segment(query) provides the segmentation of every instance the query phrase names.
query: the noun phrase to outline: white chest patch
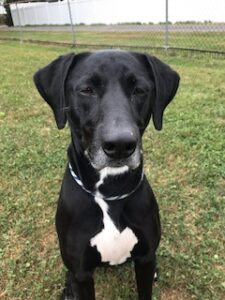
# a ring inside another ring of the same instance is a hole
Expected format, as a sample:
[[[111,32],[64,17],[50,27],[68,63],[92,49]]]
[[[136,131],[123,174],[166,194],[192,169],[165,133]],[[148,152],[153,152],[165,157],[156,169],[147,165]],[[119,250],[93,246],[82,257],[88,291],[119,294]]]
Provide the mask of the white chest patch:
[[[131,252],[138,240],[136,236],[131,229],[126,227],[121,233],[117,228],[110,217],[108,213],[108,206],[106,202],[99,196],[95,196],[95,200],[102,210],[103,214],[103,221],[104,227],[101,232],[100,232],[94,237],[90,241],[91,246],[95,246],[100,254],[102,262],[107,262],[111,265],[121,264],[127,260],[127,258],[131,257]]]

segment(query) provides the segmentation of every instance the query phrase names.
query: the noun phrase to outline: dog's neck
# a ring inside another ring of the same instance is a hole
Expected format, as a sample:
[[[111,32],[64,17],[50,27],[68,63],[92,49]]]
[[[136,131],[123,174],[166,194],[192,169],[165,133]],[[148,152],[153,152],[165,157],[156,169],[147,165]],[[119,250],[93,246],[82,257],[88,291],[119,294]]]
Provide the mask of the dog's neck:
[[[137,190],[141,184],[143,179],[143,165],[142,160],[138,168],[134,170],[130,170],[127,166],[123,166],[119,168],[106,168],[100,171],[94,169],[87,157],[84,155],[84,151],[80,151],[79,147],[73,140],[68,149],[68,157],[70,166],[70,170],[71,174],[77,182],[82,188],[88,192],[93,195],[97,193],[107,200],[111,200],[122,199],[127,197]]]

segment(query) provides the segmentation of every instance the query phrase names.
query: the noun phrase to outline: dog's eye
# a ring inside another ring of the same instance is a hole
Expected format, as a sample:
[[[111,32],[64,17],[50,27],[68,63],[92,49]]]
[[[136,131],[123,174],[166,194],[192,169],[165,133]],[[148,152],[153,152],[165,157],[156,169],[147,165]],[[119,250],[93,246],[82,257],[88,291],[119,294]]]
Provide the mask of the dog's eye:
[[[90,87],[84,87],[86,88],[82,88],[80,91],[80,94],[88,96],[94,95],[94,90]]]
[[[135,87],[134,92],[133,90],[133,95],[138,96],[143,96],[145,94],[145,90],[141,89],[143,88]]]

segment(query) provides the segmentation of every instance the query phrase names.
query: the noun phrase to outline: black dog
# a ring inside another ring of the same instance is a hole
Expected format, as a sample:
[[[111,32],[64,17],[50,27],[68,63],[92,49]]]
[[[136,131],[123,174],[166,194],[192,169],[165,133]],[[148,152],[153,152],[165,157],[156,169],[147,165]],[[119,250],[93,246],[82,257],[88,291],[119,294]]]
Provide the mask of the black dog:
[[[157,130],[161,130],[162,126],[163,111],[175,95],[179,82],[178,74],[155,57],[138,53],[108,50],[90,53],[72,54],[62,56],[35,74],[34,79],[37,89],[53,110],[58,128],[63,129],[68,119],[71,132],[71,143],[68,150],[68,162],[61,189],[56,217],[56,224],[62,258],[68,270],[66,285],[61,299],[95,300],[93,273],[96,267],[102,265],[116,265],[121,264],[130,259],[134,260],[138,294],[140,300],[151,300],[152,286],[156,263],[155,252],[158,246],[160,238],[160,223],[157,203],[150,186],[143,172],[143,163],[141,137],[152,115],[154,125]]]

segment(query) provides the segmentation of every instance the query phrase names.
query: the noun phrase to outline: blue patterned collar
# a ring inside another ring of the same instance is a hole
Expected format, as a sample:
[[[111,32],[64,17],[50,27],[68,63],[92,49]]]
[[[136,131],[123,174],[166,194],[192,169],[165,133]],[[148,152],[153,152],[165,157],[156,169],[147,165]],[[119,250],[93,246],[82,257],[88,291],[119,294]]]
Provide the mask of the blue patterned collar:
[[[136,186],[131,192],[124,194],[116,196],[108,197],[105,196],[100,194],[100,192],[96,190],[97,191],[91,191],[85,188],[85,187],[82,182],[74,171],[70,163],[69,162],[69,167],[70,173],[73,178],[80,187],[86,192],[94,197],[101,197],[105,200],[109,201],[125,199],[126,198],[133,194],[133,193],[137,191],[138,187],[139,188],[143,181],[144,176],[144,172],[142,170],[141,178],[137,185]]]

